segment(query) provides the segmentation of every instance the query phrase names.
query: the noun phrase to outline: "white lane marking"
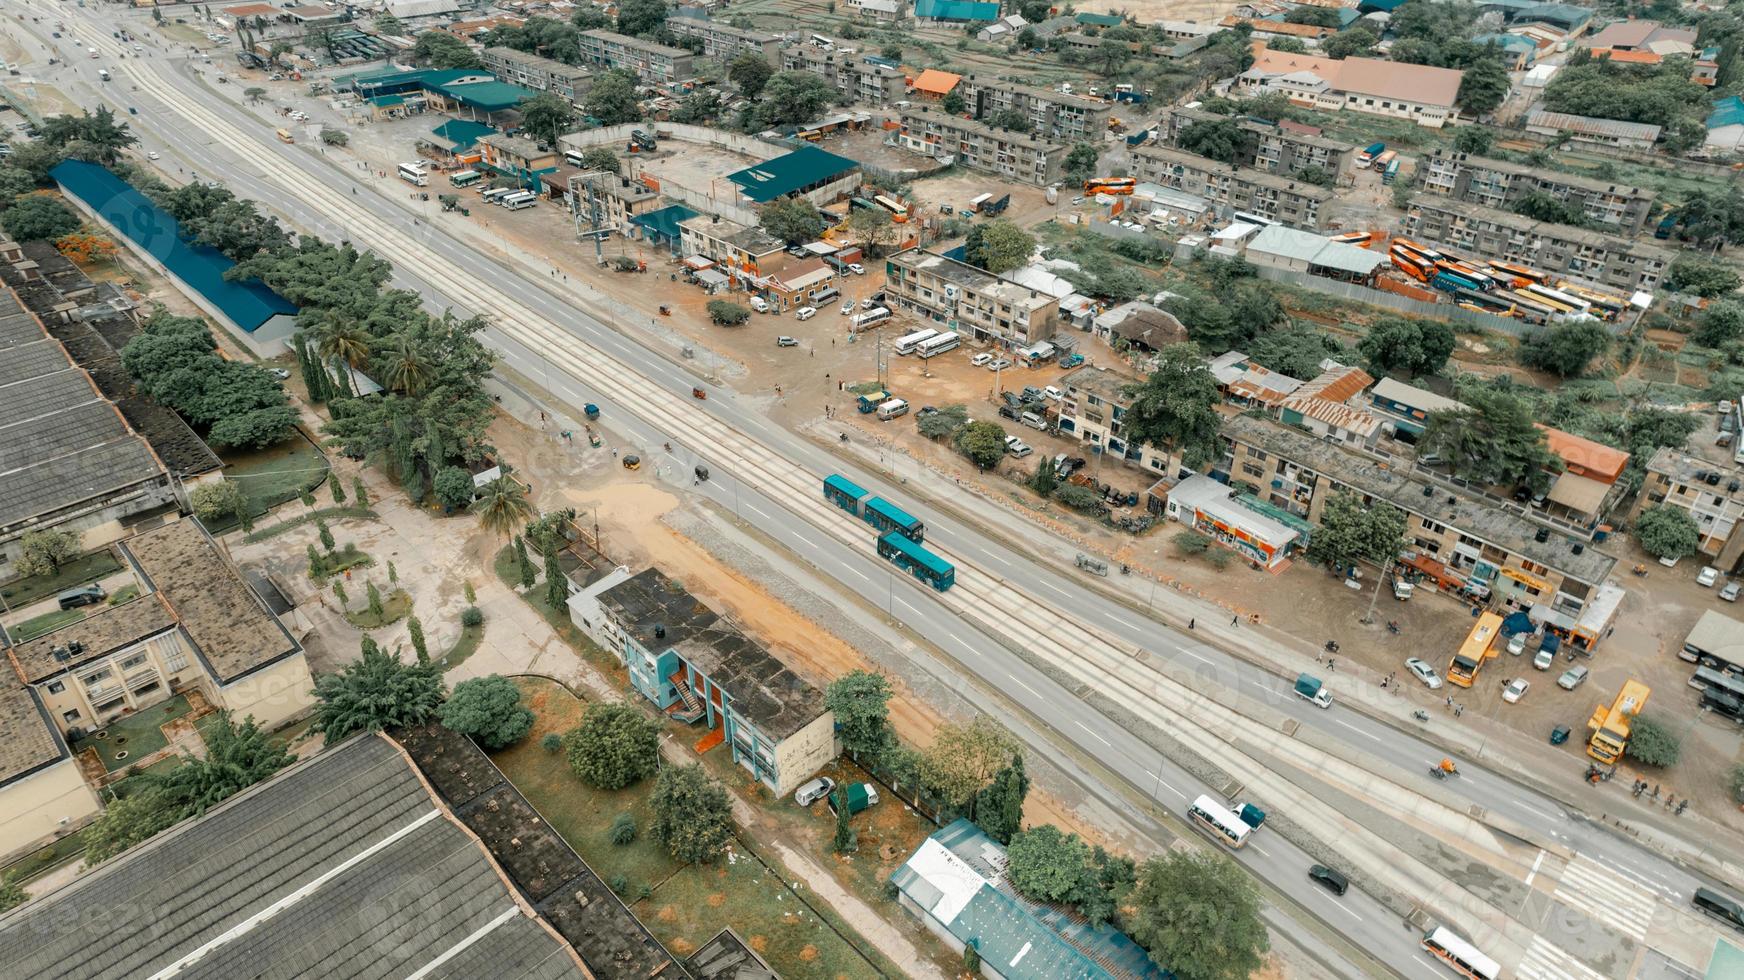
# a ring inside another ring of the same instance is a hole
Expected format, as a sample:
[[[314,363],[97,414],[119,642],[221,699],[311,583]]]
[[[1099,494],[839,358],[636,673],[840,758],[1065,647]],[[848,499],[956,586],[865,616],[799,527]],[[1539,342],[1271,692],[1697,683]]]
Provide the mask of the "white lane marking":
[[[1585,913],[1596,921],[1610,926],[1638,942],[1643,942],[1656,908],[1654,892],[1640,889],[1635,882],[1621,878],[1616,870],[1582,853],[1577,853],[1562,872],[1553,896],[1567,906]]]
[[[1112,748],[1112,744],[1108,740],[1085,725],[1080,721],[1074,720],[1075,724],[1093,737],[1100,741],[1106,746]]]
[[[1359,735],[1374,741],[1381,742],[1382,739],[1357,727],[1336,718],[1332,718],[1331,721],[1354,732]]]
[[[1544,850],[1540,849],[1528,876],[1524,880],[1524,884],[1529,888],[1534,880],[1545,858],[1546,854]]]
[[[847,571],[851,572],[858,577],[869,583],[871,579],[852,564],[844,564],[842,567]]]
[[[1071,598],[1071,595],[1057,586],[1050,582],[1043,581],[1039,583],[1060,595],[1069,599]]]
[[[1559,819],[1556,815],[1549,813],[1525,803],[1516,802],[1515,805],[1522,809],[1526,810],[1535,814],[1546,820],[1555,820]]]
[[[1360,922],[1365,921],[1362,916],[1359,915],[1339,901],[1332,901],[1333,906],[1339,909],[1348,915]]]
[[[1253,850],[1269,860],[1271,859],[1269,853],[1259,846],[1255,844],[1250,844],[1249,847]]]
[[[1040,698],[1041,694],[1024,682],[1007,672],[1006,676],[1014,683],[1021,687],[1035,697]]]
[[[1535,936],[1515,973],[1523,980],[1605,980],[1604,975],[1593,970],[1542,936]]]
[[[1157,784],[1167,788],[1176,795],[1185,799],[1185,796],[1180,791],[1165,780],[1158,774],[1147,769],[1145,771]]]

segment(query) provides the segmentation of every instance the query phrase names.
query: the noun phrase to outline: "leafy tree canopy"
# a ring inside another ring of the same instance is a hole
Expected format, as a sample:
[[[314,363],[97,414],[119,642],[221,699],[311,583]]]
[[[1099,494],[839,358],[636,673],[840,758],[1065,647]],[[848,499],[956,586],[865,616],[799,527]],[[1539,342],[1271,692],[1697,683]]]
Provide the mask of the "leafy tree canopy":
[[[1350,351],[1340,340],[1311,323],[1298,323],[1261,334],[1247,346],[1251,360],[1269,370],[1302,380],[1311,379],[1320,373],[1320,363],[1327,358],[1338,359],[1348,357]]]
[[[320,675],[316,682],[315,720],[310,730],[323,733],[331,744],[357,732],[420,725],[434,716],[445,695],[440,670],[432,663],[404,663],[382,650],[371,638],[364,637],[360,657],[334,673]]]
[[[762,88],[757,107],[758,118],[765,127],[775,127],[809,122],[817,118],[825,107],[833,103],[836,95],[834,88],[820,76],[805,71],[791,70],[774,73]]]
[[[933,744],[926,749],[920,760],[921,776],[925,783],[953,806],[960,809],[968,806],[982,790],[986,789],[999,771],[1009,766],[1022,750],[1013,735],[989,715],[977,713],[967,724],[947,723],[938,727]]]
[[[758,98],[775,71],[766,58],[754,52],[746,51],[735,58],[728,64],[728,79],[748,98]]]
[[[495,674],[486,677],[467,679],[456,684],[441,710],[441,723],[449,729],[474,738],[486,751],[496,751],[514,744],[526,736],[534,724],[534,715],[522,702],[520,689],[509,679]]]
[[[1739,274],[1731,265],[1686,254],[1680,254],[1671,262],[1666,279],[1666,287],[1675,292],[1689,293],[1705,298],[1713,298],[1736,292],[1740,287],[1741,279]]]
[[[968,263],[998,275],[1028,263],[1035,251],[1036,239],[1011,221],[1000,219],[973,225],[965,244],[965,259]]]
[[[625,703],[597,703],[590,705],[580,724],[564,736],[566,756],[573,771],[584,781],[601,789],[616,790],[633,784],[653,774],[658,767],[658,727],[639,709]]]
[[[1184,980],[1244,980],[1258,970],[1269,947],[1257,889],[1246,873],[1225,857],[1197,851],[1172,851],[1146,862],[1139,871],[1137,883],[1128,900],[1132,908],[1128,933],[1151,953],[1152,959]]]
[[[1174,344],[1159,351],[1154,370],[1143,382],[1129,387],[1126,394],[1133,400],[1124,417],[1129,440],[1170,449],[1180,455],[1185,465],[1194,469],[1201,468],[1220,454],[1219,437],[1221,418],[1215,409],[1220,399],[1215,380],[1205,367],[1196,348],[1189,344]]]
[[[622,69],[611,69],[599,74],[588,91],[584,104],[585,111],[603,126],[608,126],[635,121],[641,119],[641,114],[635,76]]]
[[[846,751],[876,756],[892,737],[888,719],[888,702],[892,694],[888,680],[884,675],[859,669],[855,669],[831,682],[825,691],[825,704],[835,717],[838,737]]]
[[[73,212],[58,200],[47,195],[31,194],[14,201],[0,216],[0,224],[11,238],[20,242],[57,239],[79,230],[82,222]]]
[[[1358,345],[1358,349],[1367,361],[1370,370],[1378,374],[1402,373],[1409,377],[1432,374],[1440,370],[1454,349],[1456,342],[1452,328],[1442,321],[1409,319],[1395,316],[1385,316],[1376,319]]]
[[[1450,465],[1455,475],[1487,485],[1526,487],[1536,492],[1547,492],[1553,473],[1561,469],[1561,461],[1548,450],[1544,433],[1537,425],[1529,403],[1503,388],[1472,386],[1459,393],[1466,408],[1436,413],[1429,422],[1419,444],[1421,452],[1438,455]]]
[[[1560,323],[1538,331],[1527,337],[1520,350],[1520,360],[1528,366],[1552,372],[1564,378],[1576,377],[1585,373],[1592,362],[1610,347],[1611,335],[1604,325],[1591,319]]]
[[[724,849],[732,833],[730,797],[722,785],[707,774],[699,762],[684,766],[666,766],[661,770],[650,804],[654,814],[652,835],[665,846],[674,859],[687,863],[701,863],[713,861]]]
[[[431,30],[418,35],[412,54],[415,59],[435,69],[477,68],[482,66],[478,57],[466,42],[455,36],[443,31]]]
[[[1662,558],[1681,558],[1694,553],[1699,541],[1699,529],[1690,514],[1681,508],[1661,504],[1645,508],[1636,520],[1634,534],[1641,547],[1650,554]]]
[[[829,222],[810,201],[799,197],[791,197],[768,203],[761,208],[759,214],[761,226],[773,236],[790,245],[815,241]]]

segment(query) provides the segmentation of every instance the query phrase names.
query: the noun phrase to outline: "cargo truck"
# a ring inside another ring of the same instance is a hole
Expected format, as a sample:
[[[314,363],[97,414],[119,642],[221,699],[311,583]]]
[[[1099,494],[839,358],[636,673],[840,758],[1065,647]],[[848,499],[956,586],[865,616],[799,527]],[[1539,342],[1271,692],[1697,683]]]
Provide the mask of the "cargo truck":
[[[1330,708],[1332,701],[1332,697],[1320,680],[1306,673],[1301,673],[1295,683],[1294,690],[1295,694],[1321,708]]]

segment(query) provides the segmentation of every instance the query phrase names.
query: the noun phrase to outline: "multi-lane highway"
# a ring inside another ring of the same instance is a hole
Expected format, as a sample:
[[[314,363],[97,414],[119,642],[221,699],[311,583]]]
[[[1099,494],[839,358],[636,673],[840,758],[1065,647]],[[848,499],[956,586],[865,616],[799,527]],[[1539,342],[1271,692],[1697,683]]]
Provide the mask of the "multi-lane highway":
[[[868,488],[900,500],[908,493],[769,422],[756,403],[719,390],[705,403],[688,398],[695,375],[607,323],[614,307],[602,298],[583,299],[443,234],[411,227],[402,201],[354,185],[354,175],[307,148],[273,142],[271,123],[217,96],[161,48],[127,60],[96,26],[85,26],[80,42],[100,47],[100,59],[71,58],[50,80],[78,99],[105,96],[140,113],[129,118],[154,150],[282,213],[296,227],[374,248],[395,263],[399,278],[440,305],[492,316],[490,338],[510,365],[574,401],[598,401],[644,446],[671,440],[686,462],[707,461],[715,477],[702,488],[847,589],[879,604],[1036,722],[1142,794],[1175,813],[1208,787],[1068,690],[1073,680],[1125,702],[1134,713],[1160,725],[1245,783],[1272,807],[1292,814],[1349,857],[1350,866],[1421,901],[1526,976],[1598,976],[1578,963],[1580,928],[1593,926],[1641,941],[1663,903],[1589,898],[1605,886],[1682,904],[1697,881],[1674,866],[1563,810],[1554,800],[1467,763],[1465,779],[1438,788],[1543,833],[1576,857],[1528,861],[1517,877],[1544,885],[1557,873],[1555,895],[1577,927],[1547,935],[1542,922],[1516,919],[1520,909],[1491,907],[1456,880],[1396,851],[1272,771],[1238,743],[1287,719],[1336,741],[1383,785],[1373,792],[1409,794],[1440,749],[1353,711],[1319,711],[1289,696],[1287,682],[1228,658],[1196,637],[1165,629],[1047,564],[947,514],[928,513],[929,540],[960,567],[960,587],[942,597],[895,573],[872,554],[866,529],[823,503],[817,482],[838,469]],[[1358,890],[1333,899],[1304,876],[1311,859],[1278,834],[1265,830],[1237,859],[1401,975],[1433,976],[1440,969],[1420,953],[1398,916]],[[1279,915],[1272,923],[1328,957],[1337,973],[1361,972]],[[1049,662],[1069,682],[1063,685],[1013,649]],[[68,6],[36,4],[46,18],[84,15]],[[1312,772],[1337,768],[1310,753],[1299,762]],[[99,63],[118,76],[106,89],[94,76]],[[1191,688],[1172,677],[1172,667],[1192,671]],[[29,24],[45,41],[47,25]]]

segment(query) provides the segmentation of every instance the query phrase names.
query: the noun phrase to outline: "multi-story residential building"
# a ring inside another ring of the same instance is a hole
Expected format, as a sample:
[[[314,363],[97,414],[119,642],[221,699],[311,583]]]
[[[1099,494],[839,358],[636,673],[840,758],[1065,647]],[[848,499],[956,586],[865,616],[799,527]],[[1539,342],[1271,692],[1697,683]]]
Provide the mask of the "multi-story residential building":
[[[1417,176],[1422,187],[1432,193],[1457,200],[1506,210],[1530,194],[1538,193],[1578,205],[1589,219],[1625,236],[1640,233],[1654,209],[1657,193],[1642,188],[1447,150],[1439,149],[1417,159]]]
[[[1059,381],[1066,394],[1060,403],[1057,428],[1060,433],[1100,447],[1103,453],[1160,474],[1169,472],[1169,456],[1164,452],[1130,440],[1126,436],[1123,417],[1132,401],[1125,391],[1138,380],[1106,369],[1086,366],[1070,371]]]
[[[1260,49],[1251,68],[1236,77],[1234,91],[1250,95],[1277,91],[1298,102],[1330,111],[1343,110],[1409,119],[1424,127],[1439,128],[1456,115],[1455,101],[1464,73],[1458,70],[1360,57],[1338,59]]]
[[[576,180],[576,200],[571,204],[582,216],[584,221],[590,218],[590,199],[598,209],[598,227],[615,229],[624,234],[633,232],[632,218],[661,209],[661,194],[639,180],[634,180],[615,174],[596,173]],[[569,186],[556,186],[548,178],[545,183],[554,195],[568,197]]]
[[[897,0],[844,0],[843,10],[850,15],[855,15],[889,24],[896,24],[905,19],[907,5]]]
[[[1241,415],[1225,419],[1222,432],[1230,447],[1221,465],[1231,483],[1248,487],[1262,500],[1317,525],[1327,500],[1338,491],[1351,491],[1366,501],[1386,501],[1408,514],[1406,534],[1416,554],[1430,559],[1441,574],[1440,584],[1478,596],[1490,596],[1509,607],[1545,606],[1547,614],[1568,619],[1575,642],[1591,631],[1574,629],[1592,604],[1594,613],[1612,605],[1606,582],[1618,562],[1583,538],[1518,516],[1458,486],[1390,465],[1368,454],[1347,450],[1272,420]]]
[[[484,67],[503,80],[539,91],[559,95],[578,106],[591,84],[592,74],[587,68],[504,47],[485,47],[479,55]]]
[[[1744,555],[1744,533],[1739,533],[1740,522],[1744,520],[1744,472],[1733,462],[1719,463],[1670,447],[1658,449],[1647,465],[1645,478],[1629,520],[1634,523],[1645,508],[1661,505],[1672,506],[1687,511],[1698,527],[1698,551],[1714,559],[1712,564],[1729,573],[1737,570]]]
[[[1278,123],[1238,116],[1235,123],[1251,138],[1239,144],[1236,165],[1250,167],[1279,175],[1289,176],[1311,168],[1318,168],[1342,184],[1351,179],[1357,149],[1354,145],[1322,136],[1318,128],[1287,121]],[[1160,122],[1159,142],[1178,147],[1181,132],[1193,124],[1230,118],[1202,110],[1182,107],[1166,110]]]
[[[899,141],[905,148],[942,160],[949,159],[969,168],[999,174],[1021,182],[1044,186],[1061,180],[1068,147],[1063,144],[993,127],[983,123],[955,116],[933,108],[913,107],[901,111]]]
[[[600,29],[581,31],[577,38],[583,60],[589,64],[631,71],[643,83],[668,88],[681,85],[695,77],[694,54],[688,50],[671,47],[641,38],[624,35]]]
[[[997,113],[1014,112],[1027,120],[1034,135],[1051,140],[1068,142],[1100,141],[1106,133],[1114,112],[1114,104],[1108,101],[1061,93],[1050,89],[970,74],[964,77],[958,91],[965,99],[976,120],[987,122]]]
[[[720,22],[699,17],[673,16],[667,19],[666,26],[677,38],[697,38],[702,44],[701,56],[729,63],[743,53],[752,53],[765,59],[772,67],[780,64],[781,38],[775,35],[739,28]]]
[[[830,83],[841,97],[853,102],[878,107],[892,104],[906,99],[906,78],[900,66],[886,59],[813,43],[804,43],[781,50],[781,69],[804,71],[817,75]]]
[[[648,569],[599,592],[596,598],[602,619],[597,629],[608,641],[607,648],[625,664],[631,686],[674,719],[688,723],[704,721],[711,734],[702,744],[726,742],[735,761],[780,796],[791,792],[839,754],[832,713],[824,704],[823,692],[794,673],[759,644],[657,569]]]
[[[1025,347],[1053,338],[1059,314],[1059,298],[969,265],[924,249],[910,249],[888,257],[886,295],[893,309],[905,310],[939,323],[971,340],[1011,348]]]
[[[1336,196],[1329,188],[1256,170],[1235,167],[1169,147],[1145,146],[1132,150],[1132,168],[1134,177],[1202,197],[1233,210],[1253,213],[1274,221],[1309,230],[1321,230],[1329,220],[1329,204]]]
[[[556,151],[542,149],[533,140],[496,133],[480,136],[477,142],[483,164],[507,176],[513,177],[525,183],[534,176],[548,173],[558,166],[561,158]]]
[[[729,269],[755,276],[760,274],[760,264],[784,253],[784,244],[759,227],[744,225],[706,215],[699,215],[680,223],[682,249],[686,256],[700,256]]]
[[[1515,262],[1553,273],[1564,274],[1625,291],[1656,289],[1676,254],[1659,246],[1565,225],[1543,222],[1505,211],[1420,193],[1411,201],[1403,229],[1409,237],[1485,258]]]

